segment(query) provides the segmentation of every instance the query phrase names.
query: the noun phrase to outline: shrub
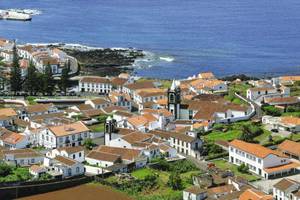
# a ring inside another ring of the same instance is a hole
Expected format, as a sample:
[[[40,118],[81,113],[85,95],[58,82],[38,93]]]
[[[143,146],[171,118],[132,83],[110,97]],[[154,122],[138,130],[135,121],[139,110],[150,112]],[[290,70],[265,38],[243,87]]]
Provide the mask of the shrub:
[[[262,106],[262,110],[268,115],[275,116],[281,116],[281,111],[280,109],[273,106]]]
[[[85,139],[83,145],[84,147],[90,150],[95,146],[95,144],[92,139],[88,138],[89,139]]]
[[[0,166],[0,176],[3,177],[4,177],[10,174],[11,172],[12,174],[12,167],[5,163],[1,163]]]
[[[26,100],[30,103],[28,104],[32,105],[36,104],[36,100],[35,102],[36,98],[32,96],[28,96],[27,98],[26,96]]]
[[[170,176],[169,175],[168,185],[174,190],[178,190],[182,189],[182,181],[179,173],[175,172],[172,172]]]
[[[238,165],[238,168],[237,168],[239,172],[244,173],[248,173],[249,171],[249,167],[243,163],[243,165],[242,163],[239,167]]]
[[[242,127],[242,133],[240,137],[241,140],[248,142],[253,142],[253,139],[257,136],[261,135],[263,133],[263,129],[261,127],[251,124],[244,124]]]

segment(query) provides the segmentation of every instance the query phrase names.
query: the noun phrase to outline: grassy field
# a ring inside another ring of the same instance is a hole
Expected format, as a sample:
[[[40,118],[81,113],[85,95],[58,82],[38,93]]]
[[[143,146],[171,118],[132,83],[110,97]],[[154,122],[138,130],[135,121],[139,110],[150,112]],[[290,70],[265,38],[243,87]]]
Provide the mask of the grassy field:
[[[281,114],[283,115],[281,116],[289,116],[300,117],[300,112],[286,112]]]
[[[205,140],[209,142],[214,142],[218,140],[230,141],[234,139],[239,138],[239,137],[242,133],[242,131],[240,130],[232,130],[224,132],[220,131],[216,131],[218,130],[214,131],[213,131],[209,134],[205,136],[204,137]]]
[[[229,170],[233,172],[236,176],[239,176],[244,178],[248,180],[249,181],[253,181],[261,179],[259,178],[261,177],[248,173],[242,173],[237,170],[237,166],[234,165],[224,160],[216,160],[212,162],[217,166],[215,167],[217,167],[223,170]]]
[[[230,101],[236,104],[248,104],[244,101],[243,101],[235,96],[235,93],[238,93],[242,95],[242,96],[246,96],[246,93],[247,89],[251,88],[251,85],[249,85],[245,83],[232,83],[234,84],[230,84],[228,90],[228,95],[225,96],[225,99]]]
[[[293,86],[290,87],[291,94],[289,95],[294,96],[300,96],[300,82],[296,82]]]
[[[104,125],[102,122],[101,124],[97,124],[89,126],[87,127],[93,132],[103,132],[104,130]]]
[[[177,199],[181,197],[182,193],[182,191],[175,191],[170,188],[167,184],[170,174],[170,172],[156,170],[148,168],[143,168],[132,172],[132,176],[138,179],[143,179],[148,175],[153,174],[157,174],[158,176],[158,185],[156,189],[152,191],[146,191],[143,193],[136,196],[135,199],[151,200],[158,199]],[[199,174],[199,171],[192,171],[180,174],[180,176],[182,180],[183,188],[184,188],[188,187],[192,185],[191,178],[194,174]]]
[[[236,123],[225,125],[223,125],[223,130],[218,130],[215,128],[212,129],[214,130],[210,133],[204,136],[204,140],[208,142],[214,142],[218,140],[230,141],[240,138],[240,137],[242,133],[242,126],[248,124],[248,122],[236,122]],[[254,141],[258,141],[262,145],[268,142],[269,137],[271,134],[271,132],[267,130],[262,126],[260,125],[256,125],[261,127],[263,131],[263,134],[260,135],[255,137],[254,140]],[[277,138],[273,137],[273,140],[278,139],[283,139],[281,138]]]

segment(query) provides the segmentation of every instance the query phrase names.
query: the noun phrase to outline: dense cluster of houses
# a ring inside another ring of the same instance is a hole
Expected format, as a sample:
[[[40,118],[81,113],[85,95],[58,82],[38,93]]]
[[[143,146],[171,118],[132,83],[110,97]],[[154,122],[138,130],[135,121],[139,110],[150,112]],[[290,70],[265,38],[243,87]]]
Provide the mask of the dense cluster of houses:
[[[187,188],[183,191],[183,200],[190,200],[214,199],[231,200],[300,200],[300,194],[299,176],[300,168],[300,143],[287,139],[275,146],[267,147],[254,143],[250,143],[237,139],[228,142],[220,141],[216,143],[228,152],[228,164],[239,167],[243,165],[247,167],[248,173],[253,174],[261,178],[261,181],[251,183],[242,178],[223,171],[213,171],[207,176],[194,177],[194,186]],[[285,112],[288,107],[299,108],[300,102],[299,96],[290,96],[290,88],[300,81],[300,76],[284,76],[268,80],[248,81],[251,86],[246,92],[246,99],[256,107],[271,106]],[[300,118],[296,115],[271,116],[267,115],[260,117],[263,126],[275,135],[282,137],[292,136],[300,133]]]
[[[251,111],[251,107],[234,105],[215,93],[222,93],[226,91],[227,87],[225,83],[216,79],[212,73],[203,73],[184,82],[174,81],[169,89],[163,89],[159,83],[154,81],[138,81],[133,77],[124,73],[116,77],[106,77],[86,76],[80,78],[78,88],[80,92],[93,94],[95,98],[87,99],[83,104],[71,105],[62,109],[51,103],[47,104],[36,104],[11,108],[0,108],[0,123],[2,127],[0,131],[0,144],[3,148],[3,159],[16,165],[29,166],[33,175],[37,176],[41,173],[48,173],[54,176],[68,177],[85,173],[98,174],[109,172],[127,172],[137,168],[144,167],[151,159],[162,156],[168,160],[181,159],[188,156],[200,159],[203,142],[197,135],[199,130],[209,130],[212,125],[221,121],[228,122],[232,119],[248,115]],[[88,152],[81,146],[89,139],[95,139],[104,137],[104,143]],[[39,49],[33,46],[18,47],[23,59],[34,59],[33,55],[27,52]],[[89,128],[92,124],[100,124],[104,129],[103,133],[94,131]],[[196,92],[194,86],[189,83],[201,82],[203,89]],[[220,87],[212,88],[212,81],[219,82]],[[32,149],[36,147],[45,149],[43,153]]]
[[[69,56],[66,52],[56,47],[47,45],[36,45],[27,44],[23,45],[16,45],[17,53],[20,59],[19,61],[22,77],[26,76],[27,72],[30,62],[32,62],[39,72],[43,72],[46,66],[50,65],[54,76],[59,76],[61,73],[63,68],[70,64],[71,68],[71,71],[76,72],[77,68],[77,60],[73,57]],[[13,49],[16,42],[5,39],[0,39],[0,57],[4,59],[1,61],[7,64],[8,68],[7,70],[3,72],[8,74],[10,69],[9,67],[13,61]]]
[[[96,175],[107,173],[121,173],[144,167],[153,159],[162,157],[169,161],[187,158],[201,161],[204,143],[198,132],[208,132],[216,123],[230,123],[239,121],[248,120],[254,116],[256,112],[255,104],[259,106],[265,104],[285,108],[289,105],[299,105],[299,97],[290,97],[290,90],[287,84],[292,84],[299,79],[295,77],[258,81],[250,81],[253,87],[247,90],[247,97],[237,96],[246,103],[238,104],[225,99],[224,95],[228,92],[228,83],[218,79],[210,72],[206,72],[181,80],[174,80],[168,89],[161,86],[160,81],[140,80],[136,77],[123,73],[116,77],[83,76],[79,78],[77,92],[81,94],[88,94],[91,98],[84,100],[84,103],[59,108],[54,104],[36,104],[24,106],[9,107],[0,109],[0,143],[2,160],[18,166],[28,166],[31,174],[36,177],[46,173],[56,177],[69,177],[86,174]],[[249,168],[249,172],[257,175],[266,180],[296,174],[300,168],[300,144],[289,140],[285,141],[273,149],[267,148],[258,144],[248,143],[237,139],[225,144],[229,154],[228,163],[239,166],[243,164]],[[194,186],[183,191],[184,200],[221,199],[237,199],[241,200],[270,199],[299,199],[299,183],[291,179],[283,179],[274,184],[273,196],[250,185],[245,181],[233,176],[228,176],[219,184],[212,184],[204,188],[200,186],[199,179],[194,179]],[[60,50],[55,48],[25,45],[17,48],[23,63],[30,60],[35,63],[38,68],[42,69],[45,65],[50,63],[55,74],[59,74],[70,57]],[[272,129],[295,133],[300,133],[300,124],[299,117],[291,116],[275,117],[263,116],[262,123]],[[9,51],[13,45],[8,41],[0,41],[0,52],[5,61],[10,62],[11,57],[2,52]],[[95,142],[96,146],[89,150],[83,147],[87,140]],[[103,132],[90,128],[95,126],[103,126]]]

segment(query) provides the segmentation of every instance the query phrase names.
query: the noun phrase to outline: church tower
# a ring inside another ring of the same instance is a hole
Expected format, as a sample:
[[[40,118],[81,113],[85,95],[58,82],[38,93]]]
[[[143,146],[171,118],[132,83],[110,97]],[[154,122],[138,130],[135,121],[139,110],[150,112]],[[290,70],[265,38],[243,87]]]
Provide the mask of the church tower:
[[[168,109],[173,115],[175,120],[180,118],[180,110],[181,96],[181,92],[180,88],[175,80],[174,79],[171,86],[168,90]]]
[[[115,120],[113,119],[109,116],[106,120],[105,126],[104,128],[105,144],[105,145],[109,145],[109,141],[110,142],[112,138],[112,134],[115,130]]]

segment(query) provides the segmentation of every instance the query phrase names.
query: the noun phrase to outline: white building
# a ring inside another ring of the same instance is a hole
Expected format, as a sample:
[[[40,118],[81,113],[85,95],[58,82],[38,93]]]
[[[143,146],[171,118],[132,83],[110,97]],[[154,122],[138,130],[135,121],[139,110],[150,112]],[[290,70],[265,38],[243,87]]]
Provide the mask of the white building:
[[[259,103],[263,102],[265,98],[283,97],[288,97],[290,94],[290,89],[287,87],[282,87],[278,89],[274,87],[257,87],[253,88],[249,88],[247,91],[247,98],[258,103]]]
[[[54,149],[46,153],[46,156],[50,158],[55,158],[57,156],[61,156],[69,158],[77,161],[78,162],[84,162],[85,158],[84,148],[81,146],[77,146],[73,147],[65,147]]]
[[[284,174],[294,173],[300,165],[294,162],[293,162],[286,156],[280,152],[269,149],[258,144],[254,144],[245,142],[240,140],[234,140],[229,143],[229,162],[233,164],[238,165],[244,164],[249,167],[249,171],[267,179],[275,177],[279,175],[281,176]]]
[[[55,148],[57,148],[69,146],[75,146],[82,145],[84,140],[88,138],[90,138],[90,130],[80,121],[70,124],[66,124],[58,126],[52,126],[48,127],[42,131],[41,132],[39,138],[39,145],[50,149]]]
[[[37,165],[32,165],[31,167],[30,165],[29,172],[30,174],[34,176],[34,178],[39,178],[42,174],[46,174],[47,171],[45,167]]]
[[[26,148],[26,147],[29,143],[28,137],[26,135],[19,133],[12,132],[8,130],[4,130],[6,131],[0,136],[0,146],[2,146],[9,149],[19,149]]]
[[[192,186],[184,190],[183,191],[183,200],[203,200],[207,198],[207,192],[206,190],[201,188],[198,186]]]
[[[111,92],[112,88],[112,84],[110,80],[108,78],[95,76],[85,76],[87,77],[83,77],[79,82],[79,91],[82,92],[86,92],[102,94],[107,94]]]
[[[102,168],[106,168],[122,162],[121,157],[120,155],[119,155],[108,153],[96,151],[90,151],[92,152],[88,153],[85,159],[87,163],[91,164],[89,165],[94,165],[98,166]]]
[[[197,135],[193,135],[186,133],[175,133],[175,132],[170,134],[170,146],[176,149],[178,153],[180,153],[184,155],[193,157],[197,159],[200,159],[200,151],[202,147],[203,143],[198,137],[197,139]]]
[[[262,119],[262,123],[270,126],[271,129],[276,129],[282,131],[286,131],[295,133],[299,133],[300,131],[300,119],[297,117],[289,116],[277,117],[267,116],[263,116]]]
[[[107,99],[101,98],[95,98],[97,99],[88,100],[84,103],[90,105],[95,109],[100,109],[105,108],[110,106],[111,104]]]
[[[300,200],[300,183],[294,180],[285,178],[276,183],[273,187],[273,198],[276,200]]]
[[[23,166],[27,166],[39,164],[43,163],[44,156],[41,154],[31,149],[17,149],[15,150],[4,150],[3,153],[3,158],[4,160],[13,164]]]
[[[44,165],[47,169],[48,167],[48,173],[53,174],[58,174],[62,176],[62,178],[70,177],[75,176],[81,175],[85,173],[84,165],[81,163],[69,158],[61,156],[56,156],[56,157],[52,159],[50,158],[45,158],[44,161]]]

